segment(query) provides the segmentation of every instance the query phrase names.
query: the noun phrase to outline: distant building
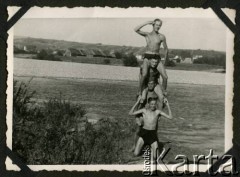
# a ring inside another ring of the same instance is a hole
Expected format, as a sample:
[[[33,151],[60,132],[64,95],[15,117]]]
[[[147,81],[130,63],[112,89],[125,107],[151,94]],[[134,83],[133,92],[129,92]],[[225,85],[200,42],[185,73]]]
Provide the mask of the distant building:
[[[138,59],[136,60],[140,60],[139,61],[143,60],[143,55],[138,54],[134,56]]]
[[[58,55],[58,51],[56,50],[51,53],[54,55]]]
[[[201,58],[203,58],[203,56],[201,55],[194,55],[192,59],[195,60]]]
[[[24,51],[27,52],[32,52],[36,53],[37,51],[37,47],[33,45],[25,45],[23,48]]]
[[[84,54],[78,50],[74,48],[68,48],[63,55],[64,56],[73,57],[80,56],[84,56]]]
[[[173,59],[172,57],[172,61],[174,61],[176,63],[181,63],[182,59],[180,56],[176,55]]]
[[[116,51],[112,50],[109,52],[109,56],[111,56],[111,58],[116,58],[115,52]]]
[[[85,49],[81,48],[78,48],[78,50],[81,54],[83,56],[87,56],[87,52],[86,54]]]
[[[181,63],[190,64],[194,63],[193,62],[193,59],[191,58],[185,58],[185,59],[181,61]]]
[[[114,50],[108,51],[110,50],[107,50],[103,51],[105,55],[105,57],[110,58],[116,58],[115,51]]]
[[[94,56],[95,57],[106,57],[105,53],[101,50],[99,49],[92,49],[94,53],[93,57]]]
[[[51,53],[54,55],[63,56],[65,52],[64,50],[55,50]]]
[[[95,54],[93,50],[89,49],[83,49],[80,51],[84,52],[84,53],[87,57],[92,58]]]

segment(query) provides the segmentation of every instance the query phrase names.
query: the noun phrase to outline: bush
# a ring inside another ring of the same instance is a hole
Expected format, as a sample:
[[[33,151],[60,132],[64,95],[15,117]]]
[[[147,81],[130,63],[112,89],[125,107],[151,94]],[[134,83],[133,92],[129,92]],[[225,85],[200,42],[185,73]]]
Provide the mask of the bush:
[[[46,50],[41,50],[37,55],[37,57],[35,58],[42,60],[47,60],[56,61],[60,61],[62,60],[56,57],[52,54],[48,54]]]
[[[37,58],[42,60],[47,57],[48,53],[44,50],[42,50],[37,54]]]
[[[64,56],[64,51],[57,51],[57,55],[60,56]]]
[[[20,83],[19,83],[16,81],[13,82],[13,110],[15,114],[20,115],[25,115],[29,112],[28,109],[28,104],[32,103],[31,100],[32,97],[35,93],[35,91],[30,92],[28,87],[31,81],[31,79],[27,84],[22,82]]]
[[[13,151],[17,153],[26,164],[33,164],[37,165],[42,164],[111,164],[117,164],[122,162],[123,146],[122,140],[127,137],[125,133],[121,131],[123,127],[127,127],[123,123],[105,118],[100,120],[95,124],[89,123],[85,115],[86,113],[84,107],[78,104],[74,104],[59,98],[50,99],[41,105],[31,101],[35,92],[31,92],[26,84],[14,81],[15,87],[14,85],[13,124]]]
[[[165,63],[165,66],[171,67],[175,67],[176,65],[176,63],[172,60],[167,60],[169,61]]]
[[[104,59],[103,63],[106,64],[110,64],[110,59]]]
[[[14,48],[14,54],[26,54],[29,53],[25,51],[17,48]]]
[[[14,47],[14,54],[35,54],[38,53],[34,50],[35,51],[26,51],[15,46]]]
[[[176,60],[177,63],[181,63],[181,59],[179,58],[177,59]]]
[[[138,62],[136,57],[132,54],[128,55],[130,56],[124,56],[123,62],[124,66],[138,67],[136,66],[138,66]]]
[[[117,51],[116,50],[115,55],[117,59],[122,59],[123,57],[122,53]]]

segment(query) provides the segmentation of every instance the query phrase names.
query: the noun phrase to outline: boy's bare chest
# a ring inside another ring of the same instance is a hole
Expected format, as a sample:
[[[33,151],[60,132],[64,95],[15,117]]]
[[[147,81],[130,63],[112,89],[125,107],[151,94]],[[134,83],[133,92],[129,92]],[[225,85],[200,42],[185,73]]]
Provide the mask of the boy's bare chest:
[[[156,112],[154,112],[146,111],[145,114],[145,118],[149,121],[156,121],[158,118],[158,114],[157,116]]]
[[[160,44],[162,41],[160,36],[156,34],[148,34],[147,38],[148,40],[148,42],[156,44]]]

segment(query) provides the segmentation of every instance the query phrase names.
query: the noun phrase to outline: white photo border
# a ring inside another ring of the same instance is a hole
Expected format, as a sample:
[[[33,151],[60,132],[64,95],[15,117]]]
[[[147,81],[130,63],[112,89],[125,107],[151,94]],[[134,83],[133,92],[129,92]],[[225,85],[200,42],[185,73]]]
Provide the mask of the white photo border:
[[[190,8],[183,9],[179,8],[168,8],[164,9],[160,8],[126,8],[128,9],[120,8],[112,8],[108,7],[102,8],[98,7],[92,8],[76,7],[71,9],[66,7],[56,8],[45,7],[43,8],[33,7],[21,18],[118,18],[155,17],[157,16],[167,18],[172,18],[176,17],[183,18],[218,18],[214,12],[210,9]],[[234,41],[234,34],[227,28],[226,60],[226,64],[225,89],[225,146],[225,152],[232,147],[233,130],[233,119],[232,115],[233,99],[233,69]],[[29,168],[34,171],[39,171],[43,170],[52,171],[54,170],[59,171],[65,170],[70,171],[97,171],[101,170],[116,171],[143,171],[143,165],[28,165]],[[12,104],[13,92],[13,41],[14,27],[9,30],[9,33],[7,55],[7,67],[8,73],[7,86],[8,84],[7,93],[7,126],[8,128],[6,133],[7,139],[7,146],[12,150],[12,110],[13,102]],[[7,157],[6,162],[7,170],[19,171],[20,169]],[[224,12],[229,16],[232,21],[235,17],[235,10],[224,9]],[[10,17],[20,8],[18,7],[8,7],[9,17]],[[199,172],[204,172],[208,169],[208,165],[199,165]],[[168,169],[172,169],[174,165],[167,165]],[[190,171],[194,168],[190,164]],[[143,9],[145,13],[142,13]]]

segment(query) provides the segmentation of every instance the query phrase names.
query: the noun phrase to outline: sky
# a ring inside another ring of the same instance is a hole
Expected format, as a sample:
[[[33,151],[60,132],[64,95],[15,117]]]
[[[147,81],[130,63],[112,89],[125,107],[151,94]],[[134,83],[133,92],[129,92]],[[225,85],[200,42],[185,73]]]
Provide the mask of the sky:
[[[134,27],[147,21],[154,20],[151,18],[133,18],[50,18],[35,18],[29,19],[27,18],[19,20],[17,24],[14,27],[14,36],[24,36],[38,38],[53,39],[71,41],[89,43],[97,43],[126,46],[146,46],[145,38],[134,32]],[[171,49],[198,49],[222,51],[226,51],[226,27],[219,19],[215,18],[161,18],[163,22],[162,28],[158,31],[166,36],[168,47]],[[149,25],[141,29],[144,31],[151,31],[153,27]]]

